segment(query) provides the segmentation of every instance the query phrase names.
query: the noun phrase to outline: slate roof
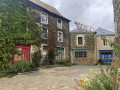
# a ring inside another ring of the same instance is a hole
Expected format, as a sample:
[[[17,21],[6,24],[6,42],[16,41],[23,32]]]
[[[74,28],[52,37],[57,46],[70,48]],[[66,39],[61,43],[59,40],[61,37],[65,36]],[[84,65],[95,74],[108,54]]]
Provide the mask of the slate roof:
[[[93,33],[91,31],[79,29],[77,28],[73,29],[75,30],[70,31],[70,33],[75,34],[88,34]]]
[[[50,12],[62,17],[68,20],[68,19],[61,15],[56,8],[53,7],[39,0],[28,0],[31,2],[45,9]],[[70,20],[69,19],[69,21],[70,21]]]
[[[115,33],[111,31],[101,28],[99,28],[95,31],[96,33],[96,35],[115,35]]]

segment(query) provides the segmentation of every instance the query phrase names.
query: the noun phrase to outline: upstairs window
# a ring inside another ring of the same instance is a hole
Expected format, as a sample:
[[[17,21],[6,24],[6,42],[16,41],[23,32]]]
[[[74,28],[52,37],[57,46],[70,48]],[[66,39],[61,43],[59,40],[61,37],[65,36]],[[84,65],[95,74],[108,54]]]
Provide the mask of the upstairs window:
[[[41,22],[41,23],[48,24],[48,15],[46,13],[42,13]]]
[[[43,32],[43,39],[46,39],[47,37],[47,28],[42,28]]]
[[[57,28],[62,29],[62,20],[58,19],[57,24]]]
[[[108,39],[103,39],[103,46],[107,46],[108,45],[107,40]]]
[[[83,45],[83,37],[78,37],[78,45]]]
[[[63,33],[62,32],[58,32],[58,40],[59,42],[63,42]]]

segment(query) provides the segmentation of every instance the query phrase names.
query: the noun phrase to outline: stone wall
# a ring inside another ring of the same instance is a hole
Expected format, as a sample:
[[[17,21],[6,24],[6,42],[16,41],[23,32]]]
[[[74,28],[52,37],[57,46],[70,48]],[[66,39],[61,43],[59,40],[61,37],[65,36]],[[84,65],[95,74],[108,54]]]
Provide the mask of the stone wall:
[[[95,56],[95,35],[93,34],[72,34],[71,32],[71,56],[73,57],[71,57],[73,61],[74,54],[73,50],[74,48],[78,49],[76,48],[81,49],[79,48],[84,49],[88,49],[88,53],[89,59],[90,61],[95,62],[96,61]],[[84,37],[84,45],[82,46],[78,46],[77,43],[77,36],[78,36],[81,35]]]

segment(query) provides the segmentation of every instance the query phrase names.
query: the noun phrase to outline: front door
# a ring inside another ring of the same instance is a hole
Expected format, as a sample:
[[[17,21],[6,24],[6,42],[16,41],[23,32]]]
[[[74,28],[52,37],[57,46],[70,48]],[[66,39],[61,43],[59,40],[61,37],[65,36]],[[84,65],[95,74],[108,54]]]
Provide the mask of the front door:
[[[30,45],[20,44],[16,44],[14,48],[17,52],[18,53],[14,54],[14,62],[21,61],[30,61]]]

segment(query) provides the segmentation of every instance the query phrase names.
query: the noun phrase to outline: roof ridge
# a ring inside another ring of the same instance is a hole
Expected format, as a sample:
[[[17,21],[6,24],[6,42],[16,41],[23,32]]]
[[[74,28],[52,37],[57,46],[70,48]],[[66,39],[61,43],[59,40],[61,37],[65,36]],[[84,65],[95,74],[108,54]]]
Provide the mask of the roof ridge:
[[[63,16],[62,15],[55,7],[51,6],[50,5],[43,2],[39,0],[28,0],[31,2],[44,8],[50,12],[51,12],[55,14],[63,17],[66,18]]]

